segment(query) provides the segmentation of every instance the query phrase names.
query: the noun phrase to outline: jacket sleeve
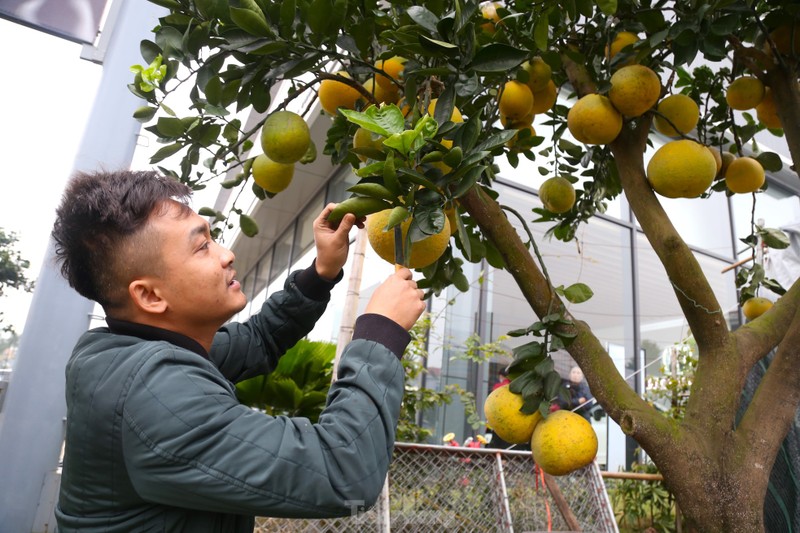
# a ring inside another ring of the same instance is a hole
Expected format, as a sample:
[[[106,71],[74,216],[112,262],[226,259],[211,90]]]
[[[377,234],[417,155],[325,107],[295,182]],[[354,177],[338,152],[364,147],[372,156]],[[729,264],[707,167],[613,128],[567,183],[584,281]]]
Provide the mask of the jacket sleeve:
[[[372,506],[377,499],[388,471],[403,392],[404,371],[397,355],[388,346],[400,346],[390,339],[384,344],[363,337],[376,335],[373,326],[369,335],[360,335],[357,321],[354,339],[344,351],[338,370],[338,378],[329,393],[327,404],[316,425],[303,418],[271,417],[237,403],[232,385],[205,359],[179,350],[155,353],[137,372],[124,407],[123,445],[126,467],[136,491],[146,500],[162,504],[209,511],[279,517],[348,516],[356,506]],[[408,334],[396,324],[384,318],[389,338]]]
[[[244,379],[273,371],[279,358],[290,348],[309,333],[326,308],[332,287],[341,279],[342,274],[335,280],[330,282],[318,277],[313,264],[309,268],[291,273],[285,282],[284,289],[270,296],[262,306],[261,310],[242,323],[230,323],[219,330],[215,337],[209,356],[226,378],[235,383]]]

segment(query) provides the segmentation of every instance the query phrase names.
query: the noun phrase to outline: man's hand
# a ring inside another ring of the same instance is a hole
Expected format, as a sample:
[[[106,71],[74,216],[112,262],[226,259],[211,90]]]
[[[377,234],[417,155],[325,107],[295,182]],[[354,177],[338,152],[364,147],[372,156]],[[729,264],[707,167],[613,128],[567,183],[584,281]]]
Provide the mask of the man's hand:
[[[358,219],[352,214],[346,214],[337,225],[331,224],[327,219],[329,214],[337,204],[331,202],[323,210],[313,223],[313,230],[317,256],[315,265],[318,275],[327,280],[332,280],[336,278],[347,260],[349,245],[349,231],[355,225],[363,229],[365,218]]]
[[[424,291],[417,288],[417,284],[412,278],[412,272],[407,268],[400,268],[375,290],[366,307],[365,313],[373,313],[382,315],[394,321],[406,330],[410,330],[427,306],[423,300]]]

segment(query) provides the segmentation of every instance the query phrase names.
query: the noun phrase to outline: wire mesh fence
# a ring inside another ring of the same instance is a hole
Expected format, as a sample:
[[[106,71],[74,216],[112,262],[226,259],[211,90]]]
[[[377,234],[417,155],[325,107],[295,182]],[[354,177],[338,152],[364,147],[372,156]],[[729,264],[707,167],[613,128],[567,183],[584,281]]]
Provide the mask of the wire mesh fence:
[[[599,468],[594,463],[567,476],[553,477],[544,475],[534,464],[530,452],[397,443],[388,478],[388,498],[383,498],[372,508],[345,518],[309,520],[261,518],[256,519],[256,533],[279,532],[317,533],[410,532],[527,532],[580,530],[586,532],[618,532],[617,527]]]

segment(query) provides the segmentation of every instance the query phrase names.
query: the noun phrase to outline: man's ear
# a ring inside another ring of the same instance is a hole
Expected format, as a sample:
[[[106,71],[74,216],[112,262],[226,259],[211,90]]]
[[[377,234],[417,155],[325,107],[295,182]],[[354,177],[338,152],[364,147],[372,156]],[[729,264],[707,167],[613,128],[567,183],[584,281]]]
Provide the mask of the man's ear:
[[[164,299],[158,286],[152,278],[144,278],[132,281],[129,285],[128,290],[135,308],[139,311],[151,314],[160,314],[166,311],[168,302]]]

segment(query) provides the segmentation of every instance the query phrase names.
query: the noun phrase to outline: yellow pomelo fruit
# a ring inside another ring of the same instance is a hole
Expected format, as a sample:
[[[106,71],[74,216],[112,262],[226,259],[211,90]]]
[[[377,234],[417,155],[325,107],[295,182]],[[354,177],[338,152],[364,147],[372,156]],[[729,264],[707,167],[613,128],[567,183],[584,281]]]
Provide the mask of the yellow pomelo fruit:
[[[737,159],[737,156],[729,152],[722,152],[721,156],[722,162],[721,168],[717,175],[717,179],[723,178],[727,171],[727,170],[731,163]]]
[[[480,10],[481,12],[482,18],[488,20],[488,22],[482,23],[480,26],[483,31],[488,34],[494,34],[496,29],[494,25],[500,21],[500,17],[497,11],[497,7],[501,6],[501,4],[494,2],[487,2],[481,6]]]
[[[442,231],[417,242],[412,243],[410,252],[405,250],[407,258],[406,264],[409,268],[416,269],[423,268],[435,262],[444,253],[448,246],[451,233],[447,219]],[[395,264],[395,249],[394,228],[384,231],[389,219],[391,208],[367,216],[366,226],[369,243],[375,252],[383,259],[391,264]],[[402,235],[404,242],[411,223],[411,217],[401,224]]]
[[[384,71],[388,76],[381,74],[376,74],[376,79],[379,86],[388,91],[392,91],[397,92],[398,87],[392,80],[392,78],[399,81],[404,66],[404,62],[402,58],[396,56],[388,59],[376,61],[374,65],[377,69]]]
[[[725,180],[727,188],[735,193],[750,193],[759,190],[763,185],[765,181],[765,171],[761,164],[756,160],[750,157],[740,157],[730,163],[725,173]]]
[[[626,31],[623,31],[616,34],[610,45],[611,46],[606,46],[606,56],[608,60],[613,59],[623,48],[636,42],[639,40],[638,36],[634,33]],[[627,64],[633,63],[633,60],[629,60]]]
[[[549,64],[544,61],[541,57],[537,56],[526,62],[521,66],[528,74],[527,84],[533,93],[544,90],[547,86],[552,76],[552,70]]]
[[[558,90],[553,80],[551,78],[547,83],[544,89],[540,91],[536,91],[533,93],[534,101],[532,109],[532,114],[537,114],[544,113],[551,109],[557,100]]]
[[[269,193],[276,194],[286,189],[292,180],[294,171],[294,164],[287,164],[279,163],[274,161],[264,154],[260,154],[254,158],[251,170],[254,181],[261,187]]]
[[[338,107],[342,107],[353,110],[357,101],[363,97],[360,92],[353,87],[343,82],[336,80],[326,79],[321,82],[318,90],[318,94],[321,106],[325,112],[331,115],[336,115]],[[347,72],[338,72],[337,75],[347,78],[351,78]]]
[[[763,84],[759,79],[752,76],[743,76],[736,79],[728,86],[725,97],[728,104],[732,109],[739,110],[747,110],[755,108],[763,100],[765,93],[765,88]]]
[[[532,414],[525,414],[520,411],[523,405],[523,400],[521,395],[511,392],[508,385],[504,385],[492,391],[486,399],[484,405],[484,412],[488,424],[499,437],[512,444],[524,444],[530,442],[536,426],[542,418],[538,410]]]
[[[567,122],[569,130],[577,141],[587,144],[607,144],[613,141],[619,134],[622,128],[622,116],[614,107],[607,97],[597,94],[588,94],[577,101],[568,112]]]
[[[655,152],[647,166],[647,177],[651,186],[658,194],[670,198],[694,198],[700,196],[712,183],[716,174],[716,163],[713,156],[706,146],[692,140],[678,140],[669,142]]]
[[[454,204],[450,204],[444,211],[449,223],[449,226],[451,235],[457,231],[457,224],[458,214],[456,206]]]
[[[762,297],[754,297],[747,300],[742,307],[743,313],[748,320],[753,320],[763,314],[773,306],[773,302],[766,298]]]
[[[454,106],[451,114],[450,121],[457,123],[463,122],[463,117],[458,107]],[[434,117],[436,105],[439,99],[432,99],[429,104],[428,109],[428,114]]]
[[[382,87],[380,84],[375,82],[375,78],[369,78],[363,85],[366,91],[372,95],[378,103],[386,103],[390,104],[395,103],[399,100],[399,89],[395,86],[391,85],[387,88]]]
[[[516,81],[509,81],[505,83],[499,95],[498,108],[501,114],[511,120],[518,120],[530,114],[534,103],[534,97],[529,85]]]
[[[530,126],[533,122],[534,116],[532,113],[518,119],[512,119],[504,115],[500,114],[500,121],[504,128],[509,129],[520,129],[526,126]]]
[[[570,181],[565,178],[560,176],[556,176],[545,180],[539,190],[539,196],[544,206],[548,211],[559,214],[569,211],[574,206],[576,198],[576,193],[574,187]]]
[[[669,137],[674,137],[688,133],[696,126],[699,119],[699,107],[695,101],[687,95],[681,94],[673,94],[661,100],[657,107],[658,114],[654,117],[654,125],[657,131]]]
[[[710,152],[714,158],[716,167],[716,172],[715,177],[719,175],[722,169],[722,156],[718,148],[707,146],[706,147]]]
[[[550,414],[536,425],[531,441],[531,449],[534,460],[544,472],[556,476],[564,475],[584,467],[591,463],[596,458],[598,447],[598,439],[590,423],[580,415],[567,410],[558,410]]]
[[[658,75],[651,69],[642,65],[630,65],[621,68],[614,73],[610,79],[611,87],[607,96],[616,109],[626,117],[637,117],[643,114],[655,105],[661,95],[661,84]]]
[[[770,38],[774,42],[777,49],[781,54],[790,56],[793,55],[800,55],[800,22],[786,23],[778,27],[769,34]],[[768,43],[764,43],[769,54],[773,53]]]
[[[383,141],[385,137],[375,134],[360,126],[356,131],[353,138],[353,148],[368,148],[380,151],[383,151]],[[365,162],[368,158],[367,156],[358,154],[359,159]]]
[[[778,116],[773,94],[770,88],[766,86],[764,97],[760,103],[756,107],[757,119],[766,127],[772,129],[783,129],[783,126]]]
[[[268,116],[261,131],[261,144],[263,151],[269,158],[278,163],[289,164],[299,161],[306,153],[311,142],[309,126],[301,116],[291,111],[277,111]]]

